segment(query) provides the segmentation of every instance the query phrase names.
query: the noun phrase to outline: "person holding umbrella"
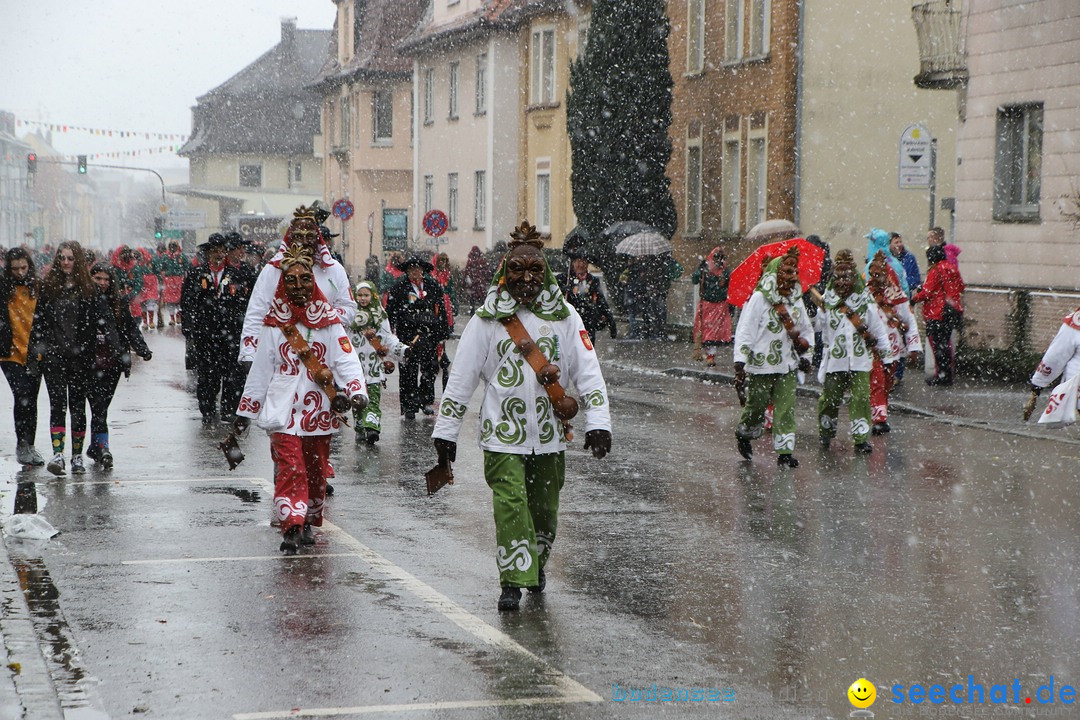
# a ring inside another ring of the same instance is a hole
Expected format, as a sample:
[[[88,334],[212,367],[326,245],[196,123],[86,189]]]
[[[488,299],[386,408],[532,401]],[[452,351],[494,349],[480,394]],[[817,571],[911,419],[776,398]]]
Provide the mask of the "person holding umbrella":
[[[591,341],[595,343],[595,335],[597,330],[608,328],[613,339],[617,337],[617,328],[614,316],[604,295],[599,279],[588,271],[589,264],[587,258],[575,256],[570,259],[569,268],[560,285],[567,302],[577,310],[589,335]]]
[[[739,452],[747,461],[753,457],[751,441],[764,432],[765,411],[771,403],[774,407],[772,434],[778,466],[797,468],[798,462],[793,454],[795,443],[795,393],[797,382],[796,370],[807,372],[810,368],[809,354],[813,333],[802,298],[799,276],[799,247],[791,246],[782,257],[769,260],[754,291],[741,312],[734,338],[735,387],[744,406],[740,421],[735,433]]]

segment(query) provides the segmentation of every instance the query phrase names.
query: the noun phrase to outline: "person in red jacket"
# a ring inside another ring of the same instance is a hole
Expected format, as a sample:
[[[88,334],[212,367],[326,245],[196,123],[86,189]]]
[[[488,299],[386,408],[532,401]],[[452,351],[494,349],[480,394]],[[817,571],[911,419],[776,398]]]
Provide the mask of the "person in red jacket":
[[[911,305],[924,301],[923,315],[936,366],[936,374],[925,381],[930,385],[943,386],[952,385],[955,368],[955,356],[951,335],[953,330],[963,326],[963,308],[961,298],[965,285],[957,268],[947,261],[945,249],[941,245],[928,247],[926,253],[930,267],[924,285],[911,299]]]

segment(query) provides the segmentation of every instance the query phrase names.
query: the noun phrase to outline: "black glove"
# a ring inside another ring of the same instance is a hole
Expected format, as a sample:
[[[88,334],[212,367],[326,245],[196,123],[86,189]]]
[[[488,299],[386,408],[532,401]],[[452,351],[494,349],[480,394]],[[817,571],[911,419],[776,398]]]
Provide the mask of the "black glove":
[[[598,459],[602,458],[610,452],[612,439],[610,431],[601,429],[595,429],[586,432],[584,447],[585,450],[591,450],[594,457]]]
[[[456,460],[456,454],[457,444],[456,442],[438,438],[434,438],[433,443],[438,456],[438,465],[445,465]]]
[[[344,414],[350,409],[350,402],[348,398],[339,392],[331,400],[330,406],[332,411],[338,414]]]
[[[233,420],[232,427],[232,432],[237,435],[243,434],[248,428],[250,424],[250,418],[243,416],[238,416]]]
[[[801,357],[799,361],[798,369],[805,373],[810,372],[812,365],[810,359],[805,357]]]
[[[145,361],[150,361],[153,355],[152,351],[147,350],[139,356]]]

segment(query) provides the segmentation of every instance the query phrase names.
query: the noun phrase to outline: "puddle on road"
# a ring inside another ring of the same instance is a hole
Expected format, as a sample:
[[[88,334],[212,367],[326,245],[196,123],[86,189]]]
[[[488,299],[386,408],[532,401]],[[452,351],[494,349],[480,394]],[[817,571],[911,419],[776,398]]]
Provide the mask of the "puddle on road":
[[[18,576],[30,614],[33,625],[66,720],[108,720],[108,715],[100,709],[100,701],[92,695],[91,687],[99,681],[87,673],[80,663],[78,650],[73,640],[70,628],[62,614],[59,601],[60,594],[42,560],[13,557],[11,561]]]

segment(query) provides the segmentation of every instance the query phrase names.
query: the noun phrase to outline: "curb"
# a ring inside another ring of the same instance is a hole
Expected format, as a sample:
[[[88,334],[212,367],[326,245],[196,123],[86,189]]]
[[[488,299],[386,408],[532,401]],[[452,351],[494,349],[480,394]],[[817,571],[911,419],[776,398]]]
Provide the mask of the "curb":
[[[900,401],[890,401],[890,409],[903,414],[922,418],[948,425],[978,429],[1032,439],[1046,440],[1069,445],[1080,446],[1080,440],[1058,434],[1009,427],[996,424],[992,421],[947,415],[939,412]],[[674,367],[663,370],[656,370],[618,362],[608,362],[611,366],[630,371],[661,374],[673,377],[696,379],[717,384],[725,384],[734,382],[733,374],[716,371],[707,371],[690,368]],[[819,398],[821,390],[815,387],[801,385],[796,388],[797,397]]]
[[[64,720],[64,714],[44,658],[17,572],[12,564],[5,543],[0,539],[0,644],[0,658],[5,666],[0,673],[0,687],[13,686],[13,696],[22,707],[24,720]],[[18,671],[12,672],[9,664],[18,663]]]

